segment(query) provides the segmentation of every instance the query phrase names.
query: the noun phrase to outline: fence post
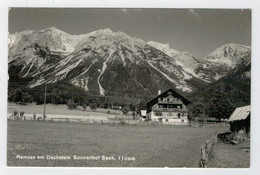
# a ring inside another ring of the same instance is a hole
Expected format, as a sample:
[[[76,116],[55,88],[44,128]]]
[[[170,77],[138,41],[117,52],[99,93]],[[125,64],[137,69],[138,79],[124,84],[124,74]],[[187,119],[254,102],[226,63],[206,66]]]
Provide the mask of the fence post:
[[[214,136],[206,140],[206,143],[202,145],[201,149],[201,153],[200,166],[204,168],[206,168],[208,162],[209,156],[212,152],[214,143],[215,142],[217,141],[217,135],[215,134]]]

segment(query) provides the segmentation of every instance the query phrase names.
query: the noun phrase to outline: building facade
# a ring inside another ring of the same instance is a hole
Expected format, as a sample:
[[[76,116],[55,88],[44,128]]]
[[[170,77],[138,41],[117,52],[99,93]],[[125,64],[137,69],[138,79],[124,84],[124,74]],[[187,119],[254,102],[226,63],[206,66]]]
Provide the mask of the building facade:
[[[165,124],[183,125],[187,125],[188,123],[188,111],[187,106],[190,102],[182,96],[174,91],[173,89],[170,89],[162,93],[158,90],[158,96],[153,99],[147,103],[147,118],[152,121],[159,121]]]

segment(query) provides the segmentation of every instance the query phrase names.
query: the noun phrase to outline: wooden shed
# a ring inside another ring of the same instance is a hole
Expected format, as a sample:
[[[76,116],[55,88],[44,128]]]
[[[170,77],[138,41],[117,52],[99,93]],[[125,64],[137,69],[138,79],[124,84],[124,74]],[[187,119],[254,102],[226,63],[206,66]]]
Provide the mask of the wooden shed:
[[[235,110],[232,114],[228,120],[228,121],[230,124],[230,129],[231,131],[236,133],[241,132],[239,133],[249,134],[250,132],[250,117],[251,109],[250,105],[247,106],[239,107],[235,109]]]

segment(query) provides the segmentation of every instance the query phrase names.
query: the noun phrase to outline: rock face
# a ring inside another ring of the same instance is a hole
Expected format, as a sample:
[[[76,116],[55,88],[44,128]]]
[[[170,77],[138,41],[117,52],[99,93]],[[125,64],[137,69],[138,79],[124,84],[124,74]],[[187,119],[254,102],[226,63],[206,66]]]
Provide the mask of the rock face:
[[[245,61],[246,61],[248,65],[250,62],[249,56],[251,55],[251,47],[242,45],[235,44],[231,43],[232,44],[226,44],[218,48],[205,58],[206,60],[212,62],[210,63],[214,63],[222,65],[227,67],[232,68],[236,66],[242,62]]]
[[[132,37],[122,32],[114,32],[109,29],[98,30],[84,35],[71,35],[55,28],[51,27],[40,31],[26,31],[19,33],[9,35],[9,75],[17,76],[28,80],[28,86],[31,88],[47,83],[54,83],[62,81],[70,82],[73,85],[81,88],[96,95],[123,95],[154,94],[159,89],[175,88],[179,92],[191,92],[202,86],[218,79],[239,66],[250,64],[251,47],[234,44],[227,44],[217,49],[203,60],[199,60],[189,53],[185,52],[180,52],[171,48],[168,44],[163,44],[151,41],[147,43],[141,39]]]

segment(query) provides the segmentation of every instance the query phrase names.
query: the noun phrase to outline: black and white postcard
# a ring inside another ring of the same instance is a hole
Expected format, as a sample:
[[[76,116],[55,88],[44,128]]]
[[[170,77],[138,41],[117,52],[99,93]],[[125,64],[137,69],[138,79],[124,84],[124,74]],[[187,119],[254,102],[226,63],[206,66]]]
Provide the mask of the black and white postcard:
[[[8,32],[7,55],[6,59],[8,76],[6,102],[6,167],[70,167],[151,168],[234,168],[238,169],[251,167],[252,125],[251,105],[252,97],[251,85],[252,39],[252,8],[140,8],[56,7],[10,7],[8,11]]]

